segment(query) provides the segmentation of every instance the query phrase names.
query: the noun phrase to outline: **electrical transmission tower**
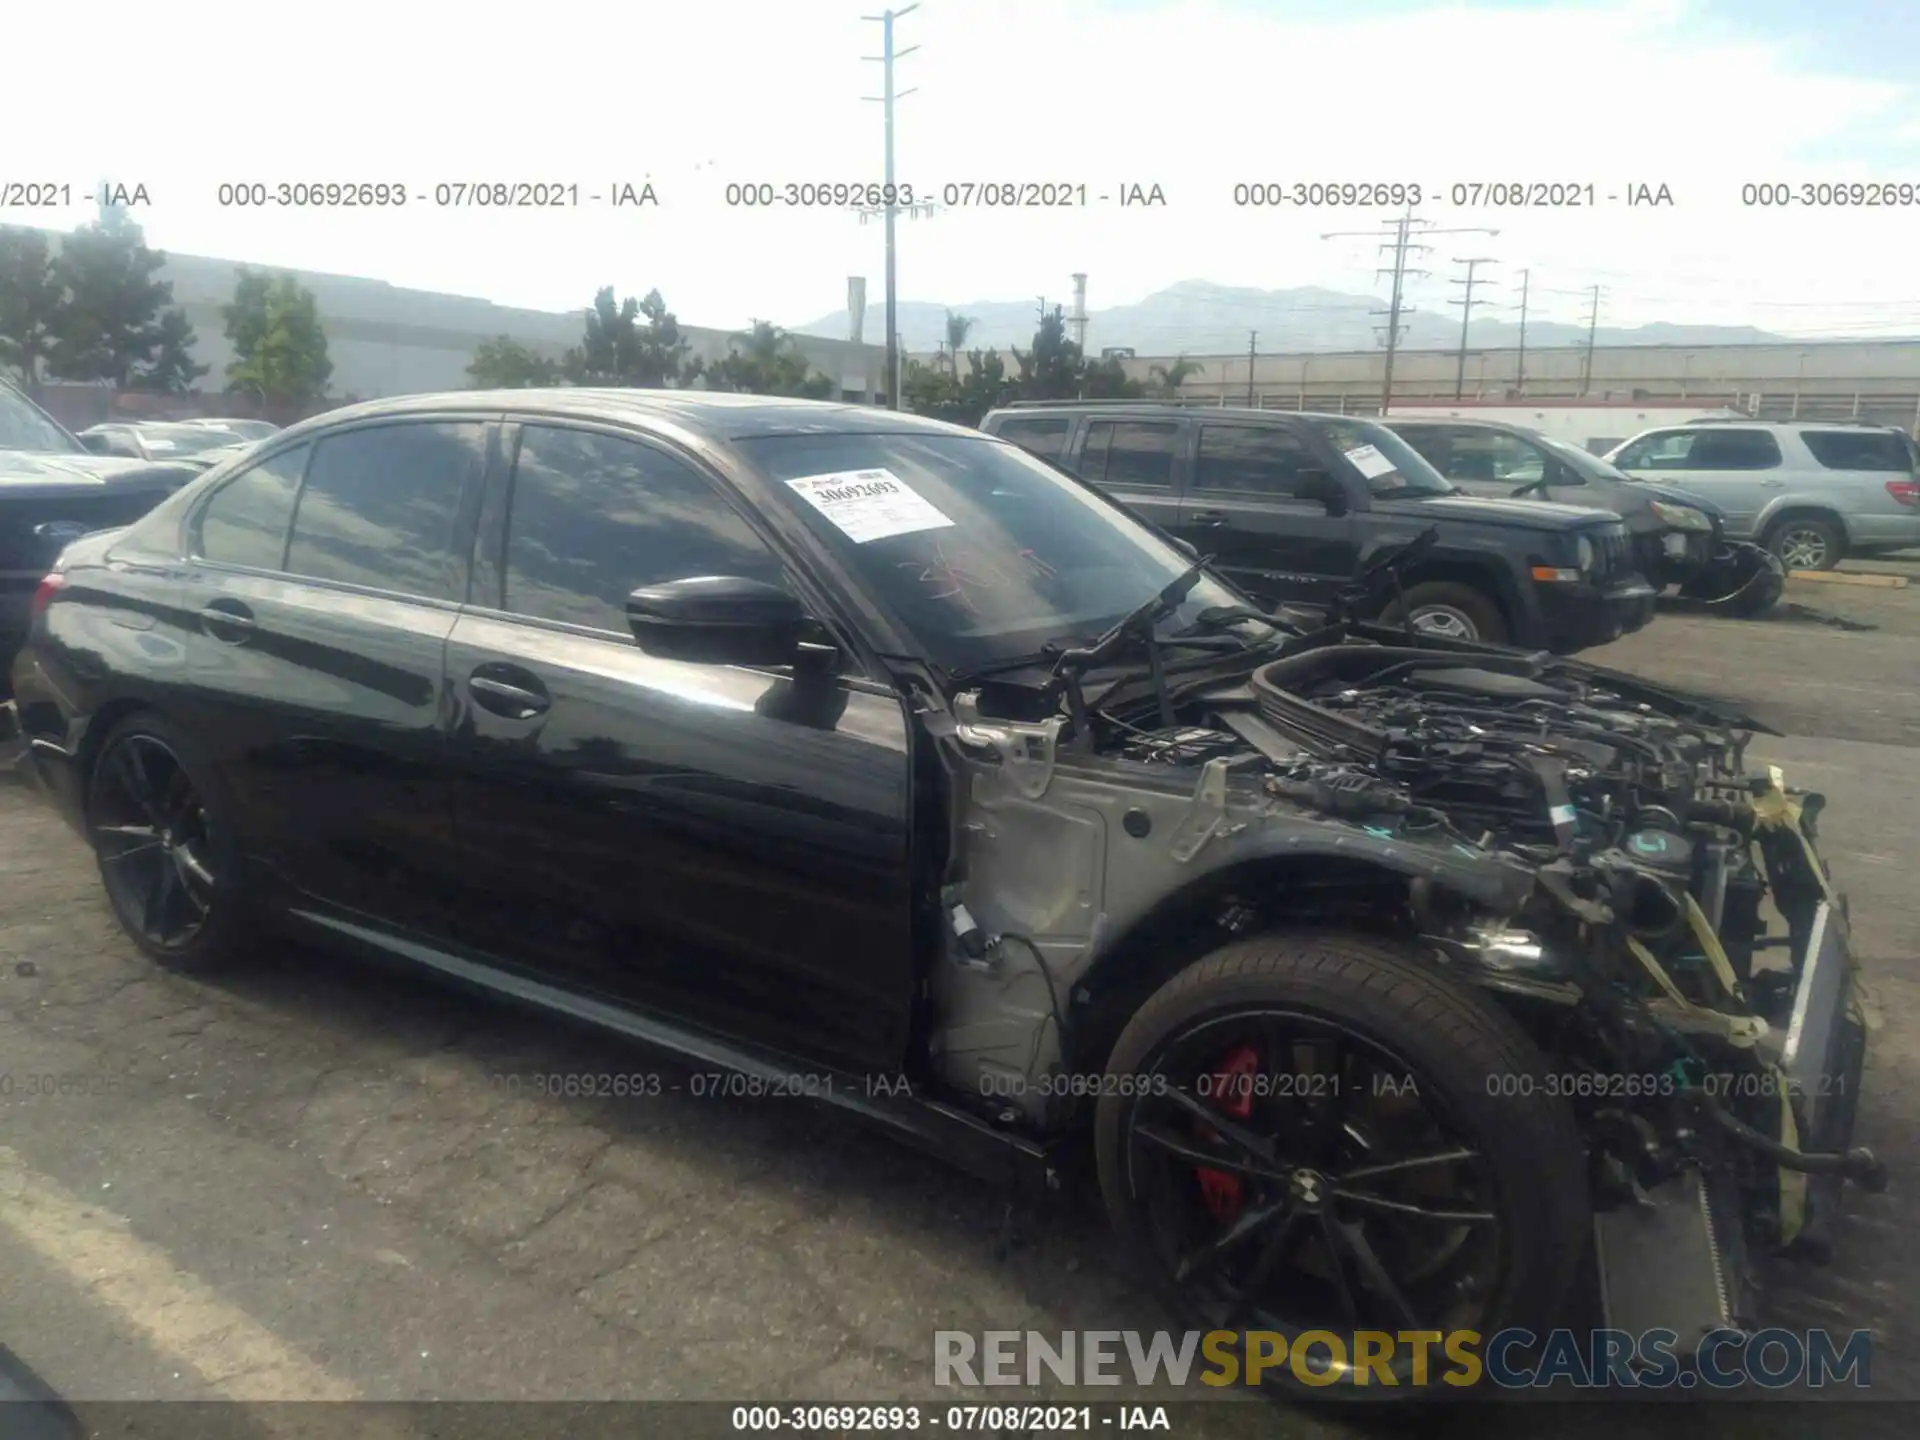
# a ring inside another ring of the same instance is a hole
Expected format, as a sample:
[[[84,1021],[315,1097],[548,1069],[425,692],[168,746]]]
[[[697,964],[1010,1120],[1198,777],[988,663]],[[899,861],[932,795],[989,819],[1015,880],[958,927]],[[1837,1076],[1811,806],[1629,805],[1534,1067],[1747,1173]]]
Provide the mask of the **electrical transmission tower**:
[[[1433,247],[1415,242],[1414,237],[1466,234],[1498,235],[1499,230],[1482,227],[1436,228],[1428,221],[1415,217],[1410,204],[1405,213],[1384,229],[1348,232],[1328,232],[1320,238],[1381,238],[1380,250],[1391,252],[1393,262],[1377,271],[1380,276],[1391,276],[1389,307],[1385,310],[1386,323],[1384,329],[1385,358],[1380,413],[1385,416],[1390,410],[1395,359],[1407,317],[1414,309],[1405,303],[1405,282],[1409,277],[1424,278],[1428,272],[1408,270],[1408,256],[1415,252],[1426,253]]]

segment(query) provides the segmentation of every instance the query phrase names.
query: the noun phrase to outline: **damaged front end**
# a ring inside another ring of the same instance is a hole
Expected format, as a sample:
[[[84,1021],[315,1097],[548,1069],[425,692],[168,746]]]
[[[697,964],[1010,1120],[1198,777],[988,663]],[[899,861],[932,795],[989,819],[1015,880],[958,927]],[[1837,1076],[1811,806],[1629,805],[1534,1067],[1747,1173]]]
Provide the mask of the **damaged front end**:
[[[1851,1140],[1866,1046],[1865,1005],[1849,943],[1847,909],[1815,847],[1822,797],[1790,788],[1778,769],[1747,762],[1753,723],[1580,662],[1400,637],[1356,626],[1224,683],[1109,690],[1062,716],[977,691],[960,696],[938,735],[955,783],[949,962],[935,975],[936,1061],[955,1090],[994,1097],[1003,1123],[1057,1128],[1083,1098],[1049,1081],[1095,1054],[1101,1004],[1122,991],[1140,950],[1184,939],[1198,950],[1247,932],[1305,922],[1389,931],[1512,1013],[1538,1042],[1587,1137],[1598,1254],[1609,1323],[1628,1330],[1672,1329],[1686,1339],[1752,1322],[1756,1254],[1827,1255],[1845,1180],[1881,1187],[1882,1166]]]

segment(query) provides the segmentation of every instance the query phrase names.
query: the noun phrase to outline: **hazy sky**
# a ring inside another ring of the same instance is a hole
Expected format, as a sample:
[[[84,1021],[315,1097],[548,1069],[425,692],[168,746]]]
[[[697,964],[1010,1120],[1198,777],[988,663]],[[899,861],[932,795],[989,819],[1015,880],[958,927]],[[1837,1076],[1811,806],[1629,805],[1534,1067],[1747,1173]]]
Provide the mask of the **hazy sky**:
[[[1129,302],[1183,278],[1265,288],[1310,285],[1379,294],[1374,242],[1322,233],[1374,228],[1392,212],[1236,209],[1238,181],[1407,181],[1429,190],[1418,213],[1442,227],[1487,226],[1500,234],[1433,235],[1413,301],[1443,314],[1456,256],[1495,256],[1484,300],[1511,303],[1529,266],[1536,317],[1584,320],[1586,285],[1601,283],[1606,324],[1675,320],[1869,336],[1920,329],[1920,205],[1878,211],[1744,209],[1743,182],[1882,179],[1920,188],[1920,7],[1907,0],[1645,0],[1437,5],[1401,0],[928,0],[898,23],[899,70],[898,179],[923,190],[980,180],[1084,182],[1095,195],[1132,182],[1163,187],[1164,210],[947,211],[901,223],[900,295],[961,306],[978,299],[1068,298],[1071,271],[1088,271],[1093,307]],[[11,52],[70,61],[10,67],[0,180],[145,183],[154,202],[140,217],[153,244],[180,251],[368,276],[550,310],[582,307],[598,285],[659,289],[689,324],[801,323],[843,305],[848,274],[869,276],[870,317],[881,300],[882,228],[838,211],[728,209],[728,181],[878,181],[882,156],[880,84],[875,0],[729,0],[709,6],[337,0],[322,10],[191,0],[168,5],[16,3],[6,19]],[[499,179],[577,182],[583,194],[651,178],[659,209],[436,210],[434,183]],[[429,200],[385,213],[222,209],[221,181],[400,181]],[[1599,209],[1472,211],[1446,203],[1455,182],[1592,181]],[[1603,198],[1639,183],[1672,188],[1671,209],[1631,210]],[[88,217],[13,209],[0,220],[54,225]]]

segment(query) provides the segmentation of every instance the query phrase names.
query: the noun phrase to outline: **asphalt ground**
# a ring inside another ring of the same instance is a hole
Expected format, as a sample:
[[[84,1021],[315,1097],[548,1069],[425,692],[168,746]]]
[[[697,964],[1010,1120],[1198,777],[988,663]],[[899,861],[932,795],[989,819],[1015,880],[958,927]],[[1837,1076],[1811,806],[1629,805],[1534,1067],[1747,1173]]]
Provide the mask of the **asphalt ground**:
[[[114,927],[86,849],[24,785],[0,782],[0,1074],[0,1298],[0,1340],[63,1395],[96,1434],[556,1434],[560,1410],[510,1410],[498,1401],[1005,1402],[1008,1391],[936,1391],[930,1361],[935,1330],[1160,1329],[1167,1317],[1112,1265],[1098,1212],[1070,1198],[1034,1209],[800,1101],[570,1098],[549,1078],[657,1071],[654,1056],[382,968],[287,946],[216,982],[182,979],[149,968]],[[1873,1395],[1920,1398],[1910,1340],[1920,1313],[1920,1094],[1920,885],[1913,877],[1920,781],[1920,592],[1793,583],[1782,614],[1757,623],[1672,615],[1588,658],[1738,702],[1785,733],[1753,752],[1829,796],[1822,845],[1852,903],[1856,939],[1871,978],[1878,1022],[1858,1137],[1890,1162],[1891,1192],[1854,1199],[1833,1269],[1783,1268],[1772,1277],[1771,1312],[1786,1326],[1874,1330]],[[1252,1400],[1173,1411],[1176,1434],[1318,1436],[1378,1424]],[[1800,1412],[1689,1405],[1635,1413],[1631,1433],[1810,1433]],[[1464,1433],[1619,1433],[1622,1411],[1509,1410],[1433,1421]],[[627,1433],[726,1433],[727,1414],[662,1410],[619,1411]],[[1912,1407],[1885,1403],[1823,1411],[1818,1429],[1914,1428]],[[311,1400],[493,1402],[435,1411],[296,1407]]]

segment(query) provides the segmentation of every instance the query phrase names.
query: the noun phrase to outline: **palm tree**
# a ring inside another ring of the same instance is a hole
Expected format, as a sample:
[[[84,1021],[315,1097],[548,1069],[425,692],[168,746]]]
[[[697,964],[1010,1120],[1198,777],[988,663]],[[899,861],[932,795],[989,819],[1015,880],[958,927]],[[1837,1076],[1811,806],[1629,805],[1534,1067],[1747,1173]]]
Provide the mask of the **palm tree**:
[[[953,374],[957,377],[958,356],[976,323],[974,319],[948,310],[945,317],[946,345]]]
[[[1170,366],[1155,364],[1150,367],[1150,375],[1156,386],[1158,394],[1163,398],[1176,398],[1185,379],[1204,373],[1204,367],[1181,356]]]

